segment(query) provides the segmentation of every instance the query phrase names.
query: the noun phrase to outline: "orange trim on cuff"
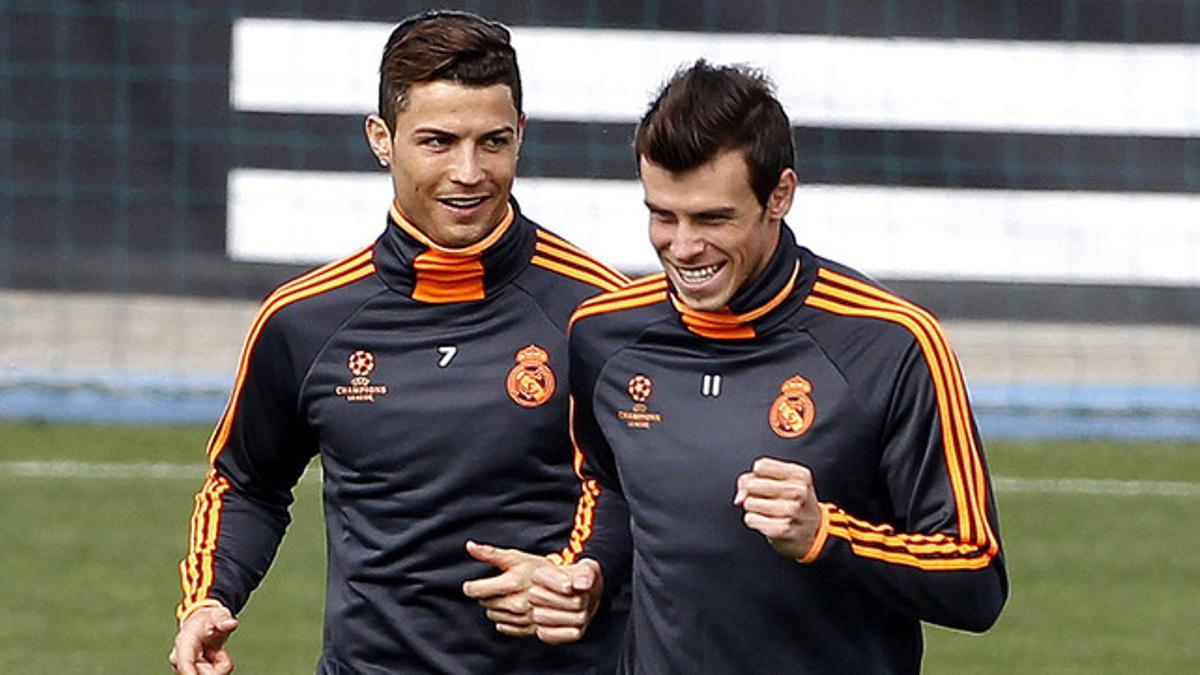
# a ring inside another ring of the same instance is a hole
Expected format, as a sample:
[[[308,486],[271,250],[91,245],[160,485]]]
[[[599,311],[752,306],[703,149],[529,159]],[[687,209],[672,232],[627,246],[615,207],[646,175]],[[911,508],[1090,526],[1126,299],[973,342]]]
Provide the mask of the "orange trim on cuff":
[[[817,531],[811,544],[807,552],[796,560],[802,564],[808,564],[816,560],[822,552],[829,533],[829,513],[823,506],[820,510],[820,520]]]
[[[184,609],[181,604],[177,611],[178,623],[181,624],[194,613],[200,609],[206,607],[225,607],[220,601],[213,599],[206,599],[195,603]]]

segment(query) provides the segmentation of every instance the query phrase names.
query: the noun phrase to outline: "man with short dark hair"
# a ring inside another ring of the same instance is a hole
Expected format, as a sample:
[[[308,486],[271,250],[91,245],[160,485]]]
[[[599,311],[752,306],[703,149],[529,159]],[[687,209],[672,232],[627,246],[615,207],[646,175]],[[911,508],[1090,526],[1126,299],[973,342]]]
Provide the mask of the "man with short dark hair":
[[[921,620],[981,632],[997,620],[1008,590],[990,481],[958,364],[938,323],[928,312],[893,294],[862,274],[798,246],[785,222],[796,188],[790,124],[763,75],[745,68],[715,67],[701,61],[674,76],[654,101],[638,127],[635,146],[650,219],[650,237],[665,271],[584,302],[571,318],[572,427],[584,489],[562,565],[538,568],[529,595],[538,637],[550,643],[571,642],[585,632],[605,587],[632,574],[632,610],[619,670],[640,673],[918,672],[922,653]]]
[[[184,595],[171,662],[179,673],[228,673],[234,665],[223,644],[238,624],[235,618],[265,574],[286,528],[293,487],[314,454],[321,458],[329,560],[321,673],[588,673],[612,670],[604,634],[568,652],[512,636],[532,634],[531,609],[525,598],[530,572],[546,558],[487,545],[502,541],[539,554],[552,553],[568,535],[577,492],[568,429],[566,330],[569,314],[580,301],[602,290],[615,290],[628,280],[522,216],[510,195],[525,123],[516,58],[505,27],[462,12],[432,12],[403,21],[390,36],[381,63],[379,113],[366,119],[366,140],[381,165],[389,167],[395,192],[384,234],[367,249],[286,283],[267,298],[251,326],[229,404],[207,448],[212,467],[196,499],[187,554],[180,566]],[[610,629],[620,635],[619,616]]]

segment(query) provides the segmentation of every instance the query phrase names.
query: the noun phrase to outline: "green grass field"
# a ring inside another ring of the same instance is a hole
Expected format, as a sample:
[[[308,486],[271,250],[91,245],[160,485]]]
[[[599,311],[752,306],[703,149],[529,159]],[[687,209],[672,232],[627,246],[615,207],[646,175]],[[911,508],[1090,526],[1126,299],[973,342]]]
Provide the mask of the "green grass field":
[[[989,444],[992,472],[1003,479],[997,489],[1012,586],[1011,600],[997,627],[982,637],[929,627],[926,673],[1193,673],[1200,667],[1200,558],[1189,536],[1200,512],[1200,445],[1073,443]],[[143,428],[0,423],[0,673],[167,673],[166,657],[175,631],[173,609],[179,594],[176,565],[183,552],[192,494],[199,485],[206,428]],[[229,646],[241,673],[311,673],[319,650],[324,558],[318,482],[309,479],[298,488],[294,523],[274,569],[242,615],[242,627]],[[138,473],[121,477],[103,476],[109,463],[140,464]],[[166,471],[167,476],[149,477],[145,464],[194,466]],[[1112,482],[1049,482],[1065,478]]]

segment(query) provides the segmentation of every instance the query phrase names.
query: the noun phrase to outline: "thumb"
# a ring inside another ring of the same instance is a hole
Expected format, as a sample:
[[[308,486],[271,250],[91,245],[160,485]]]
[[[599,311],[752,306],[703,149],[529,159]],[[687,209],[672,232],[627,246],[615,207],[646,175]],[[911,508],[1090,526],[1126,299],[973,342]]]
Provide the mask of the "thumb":
[[[479,561],[493,565],[505,571],[523,561],[526,554],[514,549],[499,548],[492,545],[477,543],[468,539],[466,543],[466,550],[471,557]]]
[[[237,618],[229,617],[217,622],[214,627],[216,631],[228,635],[235,631],[239,625]]]
[[[215,674],[227,674],[232,672],[234,668],[234,664],[229,654],[222,649],[211,656],[211,672]]]
[[[571,573],[571,585],[574,590],[583,592],[590,591],[595,586],[599,576],[598,566],[594,562],[588,561],[583,561],[574,567]]]
[[[554,593],[562,595],[570,594],[572,587],[572,574],[567,566],[547,565],[535,569],[531,577],[531,581],[534,585],[541,586]]]

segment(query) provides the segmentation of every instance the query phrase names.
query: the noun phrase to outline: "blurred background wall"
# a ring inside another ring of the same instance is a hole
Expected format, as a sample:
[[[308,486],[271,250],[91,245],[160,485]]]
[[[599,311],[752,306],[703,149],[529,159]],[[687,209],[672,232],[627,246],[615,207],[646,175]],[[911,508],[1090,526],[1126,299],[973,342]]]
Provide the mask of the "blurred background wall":
[[[512,28],[523,74],[529,123],[515,195],[528,215],[630,274],[655,271],[630,145],[634,124],[660,81],[696,58],[754,64],[771,76],[794,124],[801,191],[788,221],[802,243],[860,269],[931,309],[943,320],[960,355],[985,436],[1200,439],[1200,3],[1187,0],[894,0],[584,1],[512,0],[439,3],[501,20]],[[0,417],[152,422],[211,421],[219,415],[255,302],[292,275],[369,243],[382,229],[391,188],[362,141],[362,118],[374,109],[378,58],[392,24],[432,3],[275,0],[147,0],[135,1],[3,0],[0,4]]]

